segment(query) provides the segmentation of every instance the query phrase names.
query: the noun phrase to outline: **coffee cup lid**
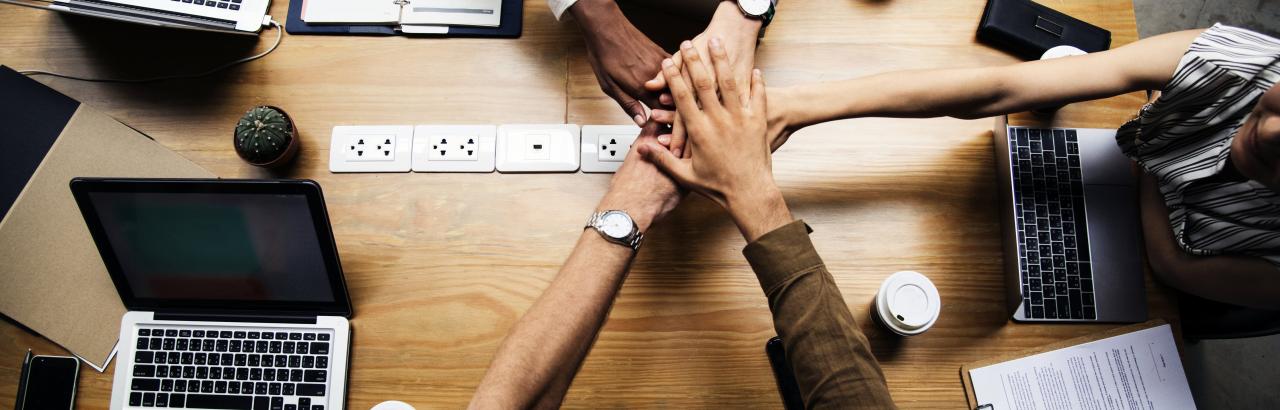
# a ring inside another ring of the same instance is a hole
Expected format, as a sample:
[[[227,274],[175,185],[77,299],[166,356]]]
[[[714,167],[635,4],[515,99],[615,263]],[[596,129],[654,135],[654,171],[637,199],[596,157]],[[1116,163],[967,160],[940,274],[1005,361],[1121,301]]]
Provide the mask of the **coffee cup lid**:
[[[884,281],[877,296],[877,306],[882,320],[893,329],[904,334],[917,334],[925,331],[935,322],[940,312],[940,297],[936,287],[928,278],[918,272],[904,271],[893,274]]]
[[[414,407],[404,402],[400,401],[396,401],[386,401],[378,404],[374,406],[371,410],[414,410]]]
[[[1049,49],[1042,55],[1041,60],[1053,59],[1058,58],[1072,56],[1083,55],[1088,54],[1084,51],[1075,47],[1067,45],[1059,45]]]

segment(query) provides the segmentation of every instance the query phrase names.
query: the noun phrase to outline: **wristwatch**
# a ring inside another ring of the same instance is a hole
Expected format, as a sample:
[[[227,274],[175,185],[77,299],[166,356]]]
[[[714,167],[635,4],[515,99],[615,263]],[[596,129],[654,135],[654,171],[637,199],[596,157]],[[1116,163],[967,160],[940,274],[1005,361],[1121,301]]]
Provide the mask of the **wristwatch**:
[[[763,23],[761,28],[767,27],[773,18],[775,13],[775,6],[776,0],[736,0],[742,13],[748,17],[761,19]]]
[[[643,235],[630,215],[621,210],[608,210],[592,214],[587,223],[585,228],[593,228],[607,241],[629,247],[633,250],[638,250],[643,239]]]

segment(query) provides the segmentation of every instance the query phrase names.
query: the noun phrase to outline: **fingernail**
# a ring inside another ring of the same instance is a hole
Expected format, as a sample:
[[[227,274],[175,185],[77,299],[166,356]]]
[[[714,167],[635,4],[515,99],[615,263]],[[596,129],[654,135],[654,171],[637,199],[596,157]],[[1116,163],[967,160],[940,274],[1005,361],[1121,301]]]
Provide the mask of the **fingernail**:
[[[685,50],[692,49],[693,47],[691,42],[686,40],[681,43],[681,49]]]
[[[645,122],[643,117],[638,114],[633,117],[633,119],[638,126],[643,126]]]
[[[753,76],[757,77],[761,77],[762,76],[762,72],[761,70],[757,68],[758,69],[753,69]]]
[[[682,155],[682,150],[680,149],[674,149],[672,152],[674,156],[679,157],[683,156]]]
[[[720,39],[719,36],[713,36],[710,41],[710,45],[715,48],[718,49],[720,48],[722,44]]]
[[[658,140],[661,144],[666,145],[670,144],[672,138],[668,135],[658,136]]]
[[[670,67],[674,64],[672,60],[668,58],[669,59],[664,59],[662,62],[662,66],[665,67]]]

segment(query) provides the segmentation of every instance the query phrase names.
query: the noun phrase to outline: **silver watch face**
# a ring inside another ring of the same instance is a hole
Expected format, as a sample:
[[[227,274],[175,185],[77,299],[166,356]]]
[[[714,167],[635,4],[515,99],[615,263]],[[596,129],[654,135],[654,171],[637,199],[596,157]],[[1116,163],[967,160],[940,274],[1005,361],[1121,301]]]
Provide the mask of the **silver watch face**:
[[[771,5],[771,0],[737,0],[740,7],[743,12],[750,15],[759,17],[765,15],[768,11]]]
[[[633,223],[631,219],[627,214],[620,212],[607,212],[600,218],[597,226],[603,233],[610,237],[617,239],[622,239],[627,237],[632,231],[633,227]]]

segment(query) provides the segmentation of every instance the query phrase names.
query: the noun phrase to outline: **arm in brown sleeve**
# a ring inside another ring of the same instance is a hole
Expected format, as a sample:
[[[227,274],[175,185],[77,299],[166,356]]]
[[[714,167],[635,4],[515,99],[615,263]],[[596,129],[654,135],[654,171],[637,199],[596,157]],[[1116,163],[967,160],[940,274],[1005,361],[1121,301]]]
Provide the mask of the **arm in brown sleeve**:
[[[776,332],[780,337],[807,408],[854,407],[883,408],[894,407],[882,372],[869,347],[868,341],[857,325],[831,275],[818,255],[808,236],[808,226],[801,221],[796,221],[768,233],[746,247],[743,252],[755,272],[768,299]]]

